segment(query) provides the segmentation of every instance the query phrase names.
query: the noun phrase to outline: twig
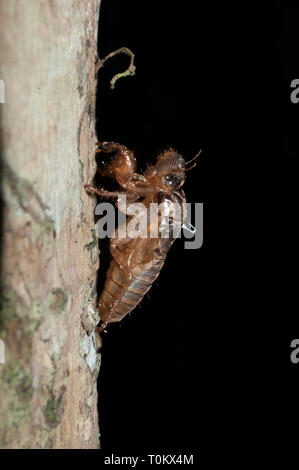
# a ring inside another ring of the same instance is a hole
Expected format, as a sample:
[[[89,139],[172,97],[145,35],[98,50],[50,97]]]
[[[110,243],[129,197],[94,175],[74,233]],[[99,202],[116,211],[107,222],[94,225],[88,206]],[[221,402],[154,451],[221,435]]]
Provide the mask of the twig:
[[[110,83],[110,89],[114,89],[116,81],[123,77],[128,76],[134,76],[136,68],[134,64],[134,60],[135,56],[131,50],[125,47],[122,47],[112,52],[102,59],[98,59],[97,63],[96,64],[96,73],[98,72],[100,68],[102,68],[107,60],[111,58],[120,53],[122,53],[126,54],[131,57],[130,65],[129,66],[124,72],[116,74],[111,80]]]

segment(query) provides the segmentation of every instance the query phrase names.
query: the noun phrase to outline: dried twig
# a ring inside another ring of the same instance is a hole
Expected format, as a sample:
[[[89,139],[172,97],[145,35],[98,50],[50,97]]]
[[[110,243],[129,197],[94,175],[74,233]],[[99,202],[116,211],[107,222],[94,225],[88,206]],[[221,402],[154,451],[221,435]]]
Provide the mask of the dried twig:
[[[134,76],[136,68],[134,64],[134,60],[135,56],[131,50],[125,47],[122,47],[112,52],[102,59],[98,59],[97,63],[96,64],[96,74],[99,70],[99,69],[103,67],[107,60],[111,58],[120,53],[128,54],[131,58],[130,64],[128,68],[123,72],[117,74],[111,79],[110,84],[110,89],[114,89],[116,81],[126,76]]]

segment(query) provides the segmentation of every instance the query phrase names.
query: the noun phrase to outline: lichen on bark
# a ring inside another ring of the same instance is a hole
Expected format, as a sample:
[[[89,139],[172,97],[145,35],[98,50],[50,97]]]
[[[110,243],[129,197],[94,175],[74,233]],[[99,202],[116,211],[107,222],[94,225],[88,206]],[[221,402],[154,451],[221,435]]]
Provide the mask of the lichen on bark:
[[[96,294],[96,279],[99,262],[98,247],[93,238],[95,201],[84,193],[83,184],[95,170],[94,152],[95,132],[95,59],[97,55],[97,31],[100,0],[71,1],[64,4],[57,0],[30,2],[12,0],[0,3],[0,34],[1,54],[0,77],[5,83],[5,104],[0,104],[1,122],[1,161],[2,253],[0,335],[5,345],[5,364],[0,364],[0,447],[5,448],[98,448],[97,379],[101,356],[91,348],[94,343],[94,329],[98,319],[95,308]]]

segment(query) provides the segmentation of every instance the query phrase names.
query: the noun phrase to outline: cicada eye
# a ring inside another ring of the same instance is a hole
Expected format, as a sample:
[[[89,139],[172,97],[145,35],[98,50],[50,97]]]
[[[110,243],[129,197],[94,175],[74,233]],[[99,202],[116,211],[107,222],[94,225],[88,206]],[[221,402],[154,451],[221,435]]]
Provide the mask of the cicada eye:
[[[175,174],[168,174],[164,176],[163,180],[164,184],[165,184],[170,187],[176,187],[180,185],[182,180],[183,179],[179,176]]]

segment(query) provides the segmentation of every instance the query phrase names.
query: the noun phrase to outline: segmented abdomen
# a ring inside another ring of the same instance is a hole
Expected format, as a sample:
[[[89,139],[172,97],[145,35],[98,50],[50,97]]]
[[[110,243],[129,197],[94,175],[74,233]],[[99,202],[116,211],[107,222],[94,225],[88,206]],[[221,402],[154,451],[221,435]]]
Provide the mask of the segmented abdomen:
[[[104,289],[99,299],[98,305],[101,323],[104,327],[107,323],[119,321],[136,307],[150,288],[155,279],[157,278],[165,260],[165,255],[158,254],[151,262],[146,265],[139,265],[134,268],[131,279],[121,270],[115,260],[113,259],[107,272],[107,276]]]

